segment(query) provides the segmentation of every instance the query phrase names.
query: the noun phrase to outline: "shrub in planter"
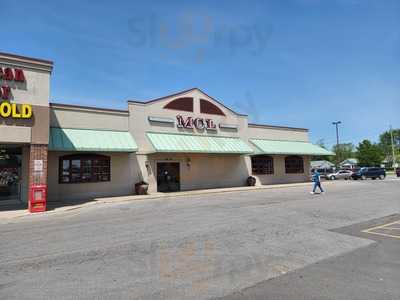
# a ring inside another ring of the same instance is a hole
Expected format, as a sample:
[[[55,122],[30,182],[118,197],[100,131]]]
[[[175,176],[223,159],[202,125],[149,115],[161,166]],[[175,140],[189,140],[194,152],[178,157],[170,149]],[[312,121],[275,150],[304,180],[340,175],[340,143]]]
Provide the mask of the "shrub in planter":
[[[256,178],[252,176],[250,176],[246,179],[248,180],[246,181],[248,186],[255,186],[256,182]]]
[[[149,184],[147,182],[141,181],[135,184],[135,194],[140,195],[146,195],[147,193]]]

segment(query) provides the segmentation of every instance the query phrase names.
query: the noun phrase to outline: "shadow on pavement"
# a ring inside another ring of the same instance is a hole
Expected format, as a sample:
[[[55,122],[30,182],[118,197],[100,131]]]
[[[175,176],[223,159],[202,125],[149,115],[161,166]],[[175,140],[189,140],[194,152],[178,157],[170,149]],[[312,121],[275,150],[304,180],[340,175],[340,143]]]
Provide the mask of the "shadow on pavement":
[[[95,199],[87,199],[89,200],[71,201],[47,202],[46,209],[46,211],[51,211],[60,208],[64,207],[73,206],[89,203],[95,201]],[[17,202],[13,202],[15,203],[0,203],[0,212],[15,211],[15,212],[20,211],[25,211],[29,208],[27,203]]]

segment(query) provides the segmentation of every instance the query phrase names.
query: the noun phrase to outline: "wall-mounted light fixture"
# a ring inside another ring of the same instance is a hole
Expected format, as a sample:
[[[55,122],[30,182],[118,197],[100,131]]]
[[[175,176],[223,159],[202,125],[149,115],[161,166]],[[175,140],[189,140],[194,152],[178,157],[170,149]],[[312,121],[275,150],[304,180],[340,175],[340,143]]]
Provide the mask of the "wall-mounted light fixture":
[[[145,166],[148,174],[150,175],[151,173],[151,166],[149,161],[145,161]]]
[[[190,167],[191,165],[191,160],[189,156],[187,159],[186,157],[186,161],[187,167]]]

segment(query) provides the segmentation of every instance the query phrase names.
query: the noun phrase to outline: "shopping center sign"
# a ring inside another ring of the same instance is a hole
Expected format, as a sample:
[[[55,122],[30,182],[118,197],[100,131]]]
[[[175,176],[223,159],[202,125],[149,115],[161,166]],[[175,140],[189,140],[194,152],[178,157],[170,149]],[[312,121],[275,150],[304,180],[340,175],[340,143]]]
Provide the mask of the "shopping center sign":
[[[0,117],[4,118],[23,119],[28,119],[32,117],[32,106],[28,104],[22,104],[10,103],[11,95],[11,89],[8,83],[25,83],[26,81],[24,73],[22,69],[8,67],[4,68],[0,67],[0,80],[1,84],[0,91]]]
[[[179,115],[177,117],[176,115],[177,121],[177,126],[180,128],[188,128],[193,129],[191,128],[196,128],[200,130],[205,129],[216,129],[216,125],[212,119],[202,118],[196,118],[190,117],[184,118],[183,116]]]

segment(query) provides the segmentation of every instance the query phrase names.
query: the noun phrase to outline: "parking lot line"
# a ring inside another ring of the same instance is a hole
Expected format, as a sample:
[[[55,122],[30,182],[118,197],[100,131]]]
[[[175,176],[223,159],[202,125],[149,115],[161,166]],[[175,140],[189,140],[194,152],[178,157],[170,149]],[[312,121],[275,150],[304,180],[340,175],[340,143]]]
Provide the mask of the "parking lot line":
[[[397,221],[373,227],[367,229],[362,231],[362,232],[372,234],[388,237],[397,238],[395,239],[400,239],[400,233],[399,231],[400,227],[397,227],[397,225],[400,225],[400,220]],[[383,230],[387,232],[388,231],[392,233],[379,232],[379,230]],[[393,230],[395,232],[392,234]]]
[[[384,227],[387,229],[396,230],[400,230],[400,223],[398,226],[394,226],[392,225],[388,227]]]
[[[384,227],[390,226],[394,224],[400,224],[400,220],[396,221],[384,224],[369,228],[363,231],[368,231],[378,229]]]

